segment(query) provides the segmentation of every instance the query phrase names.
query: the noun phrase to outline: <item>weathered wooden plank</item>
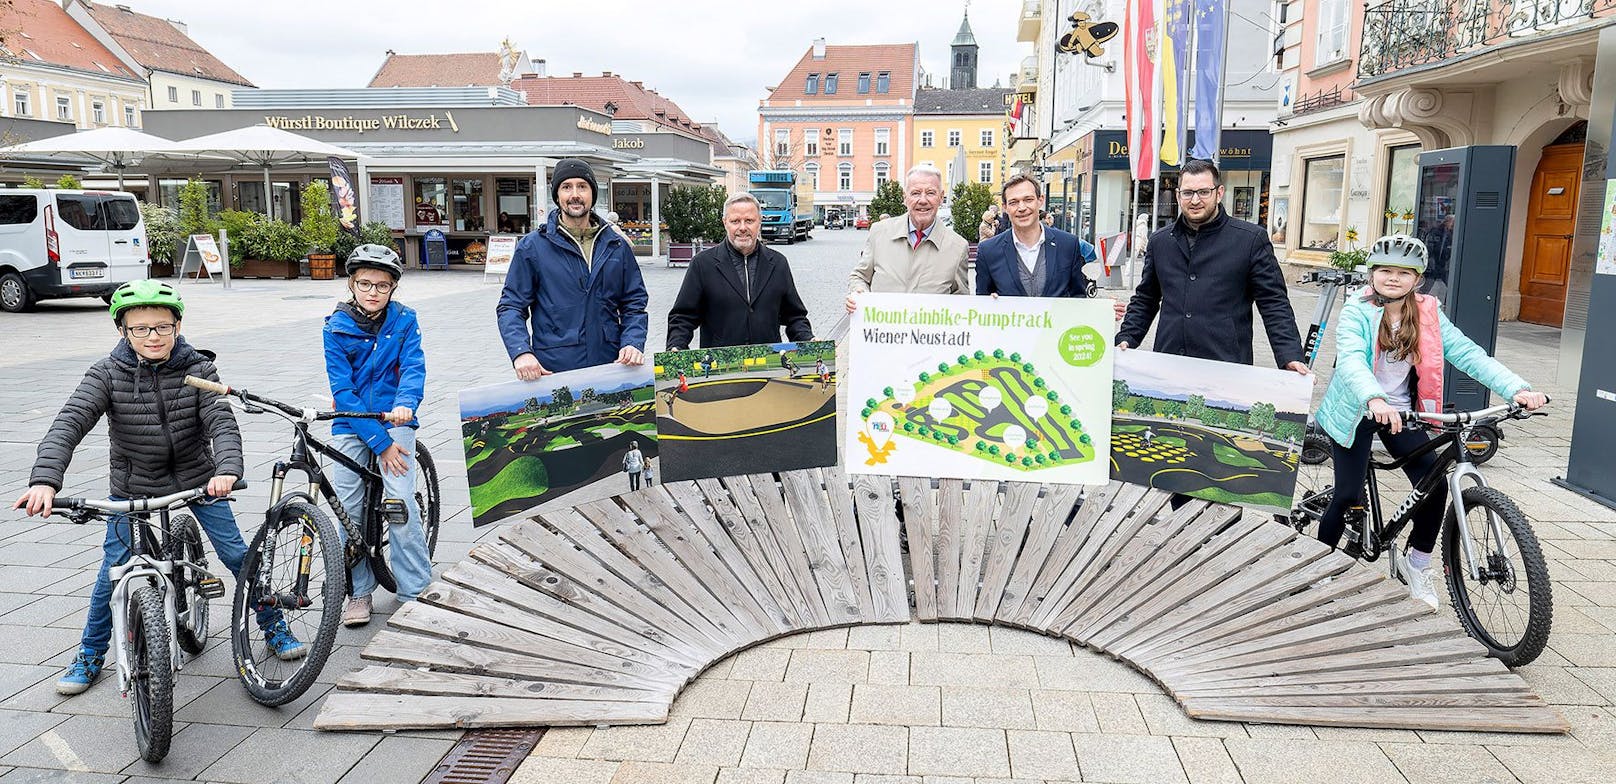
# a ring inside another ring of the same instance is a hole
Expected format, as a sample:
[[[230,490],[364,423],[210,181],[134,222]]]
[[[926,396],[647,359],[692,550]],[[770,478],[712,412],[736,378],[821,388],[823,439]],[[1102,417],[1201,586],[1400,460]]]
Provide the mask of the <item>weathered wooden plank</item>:
[[[413,694],[447,696],[486,697],[651,703],[661,705],[664,709],[673,696],[670,691],[582,685],[540,680],[532,680],[369,665],[340,677],[335,688],[341,691],[365,691],[384,694]]]
[[[900,524],[896,516],[896,502],[891,478],[857,474],[853,477],[852,492],[859,533],[863,546],[872,600],[874,604],[872,620],[879,622],[907,622],[910,617],[908,590],[899,537]]]
[[[677,482],[660,485],[656,493],[693,525],[716,555],[720,566],[744,587],[769,627],[778,635],[797,628],[783,593],[777,594],[777,586],[769,585],[774,576],[759,552],[753,554],[746,552],[735,532],[720,521],[693,482]],[[747,547],[756,546],[748,530],[744,537]]]
[[[1392,662],[1353,671],[1329,671],[1290,675],[1257,676],[1204,687],[1188,687],[1174,692],[1174,696],[1197,697],[1238,696],[1255,694],[1303,692],[1313,690],[1323,693],[1347,693],[1341,690],[1362,688],[1377,692],[1389,688],[1409,688],[1410,683],[1421,688],[1433,688],[1436,684],[1451,680],[1458,682],[1486,679],[1488,683],[1507,682],[1519,689],[1529,690],[1525,682],[1495,659],[1479,658],[1470,660],[1434,664],[1403,664]],[[1484,691],[1497,690],[1495,686]]]
[[[399,630],[391,627],[378,632],[360,652],[361,659],[420,667],[429,667],[436,671],[562,682],[582,685],[635,689],[641,691],[673,691],[679,684],[666,681],[647,681],[624,673],[544,658],[539,658]]]
[[[1043,562],[1030,590],[1019,608],[1008,620],[1017,625],[1033,628],[1032,618],[1046,602],[1053,602],[1059,598],[1051,593],[1056,582],[1073,564],[1080,551],[1095,533],[1097,525],[1111,509],[1132,509],[1144,496],[1148,488],[1114,482],[1107,488],[1111,492],[1086,493],[1082,504],[1069,524],[1060,529],[1054,544]]]
[[[533,726],[584,726],[604,723],[621,724],[652,724],[667,721],[667,706],[647,703],[509,698],[373,694],[342,691],[329,697],[315,723],[316,728],[326,730],[392,730],[422,728],[466,728]]]
[[[1073,485],[1051,485],[1034,503],[1033,515],[1019,553],[1011,554],[1014,562],[998,606],[994,613],[994,620],[1013,621],[1017,618],[1060,535],[1068,530],[1066,523],[1074,513],[1085,491],[1090,501],[1101,506],[1108,504],[1111,496],[1121,485],[1113,483],[1101,487],[1084,489]]]
[[[618,677],[599,682],[621,684],[641,684],[647,686],[682,683],[695,675],[692,669],[676,670],[667,665],[649,664],[602,652],[594,648],[549,636],[516,629],[428,604],[413,601],[405,605],[387,620],[390,627],[425,636],[433,636],[465,645],[504,651],[516,655],[549,660],[582,668],[589,668]]]
[[[898,483],[904,514],[904,529],[906,533],[914,584],[916,619],[922,621],[935,621],[939,618],[936,551],[937,507],[933,492],[927,480],[913,477],[898,477]]]
[[[1151,488],[1137,504],[1128,507],[1114,506],[1101,520],[1068,566],[1051,586],[1048,597],[1031,619],[1031,625],[1037,628],[1056,628],[1054,620],[1076,600],[1079,592],[1111,565],[1111,559],[1141,531],[1169,501],[1171,495]]]
[[[779,545],[790,574],[805,600],[816,626],[831,626],[831,616],[812,573],[805,545],[786,509],[785,501],[772,475],[763,474],[726,478],[722,480],[733,496],[746,496],[759,511],[759,522],[766,527]]]
[[[529,527],[524,524],[502,532],[500,541],[476,546],[470,553],[473,559],[510,576],[526,587],[549,594],[560,600],[623,623],[658,642],[687,651],[691,657],[709,661],[724,655],[730,648],[690,625],[667,608],[643,594],[630,583],[608,572],[567,542],[535,525]],[[571,574],[584,575],[581,580],[572,579]],[[538,561],[539,557],[548,558],[548,563]]]
[[[972,480],[966,493],[963,519],[961,527],[959,576],[956,588],[955,605],[957,611],[963,618],[973,618],[990,535],[999,507],[999,485],[998,481]]]
[[[1493,708],[1481,710],[1435,711],[1428,708],[1244,708],[1237,705],[1210,709],[1202,708],[1186,711],[1190,716],[1197,719],[1365,728],[1398,728],[1432,730],[1527,732],[1537,733],[1566,733],[1571,726],[1551,708]]]
[[[1138,528],[1108,552],[1102,552],[1098,560],[1105,564],[1091,569],[1075,583],[1066,606],[1056,613],[1050,626],[1075,640],[1087,641],[1075,631],[1086,627],[1112,606],[1133,597],[1123,591],[1130,579],[1141,583],[1149,579],[1149,575],[1140,573],[1151,559],[1159,553],[1193,521],[1205,506],[1204,502],[1191,502],[1178,510],[1170,511],[1160,507],[1153,516],[1145,518]]]
[[[619,500],[673,556],[745,629],[748,641],[774,636],[784,631],[774,624],[771,615],[720,560],[715,550],[690,518],[679,512],[672,500],[662,489],[652,486],[641,492],[621,496]]]
[[[992,524],[981,583],[972,616],[979,622],[992,622],[1002,599],[1023,541],[1027,538],[1034,508],[1042,486],[1032,482],[1011,482],[1006,484],[1001,509]]]
[[[608,499],[579,504],[575,509],[604,539],[656,578],[660,584],[714,627],[737,648],[745,646],[756,634],[724,598],[713,594],[689,568],[675,557],[668,544],[660,540],[631,513]],[[586,532],[562,529],[563,524],[576,526],[577,519],[570,515],[542,512],[539,518],[571,537],[587,550],[594,551],[594,543],[586,547],[584,542],[590,540]]]
[[[1231,656],[1223,656],[1180,666],[1168,664],[1153,666],[1151,672],[1164,680],[1188,673],[1205,674],[1251,666],[1270,665],[1304,660],[1318,656],[1376,650],[1399,644],[1412,644],[1445,639],[1466,638],[1463,631],[1451,619],[1427,617],[1360,631],[1356,634],[1327,636],[1287,646]]]
[[[1456,636],[1398,645],[1277,662],[1262,662],[1243,667],[1207,672],[1195,672],[1173,677],[1165,677],[1153,672],[1158,681],[1172,691],[1191,687],[1200,688],[1256,677],[1356,670],[1393,664],[1422,664],[1465,661],[1485,655],[1481,645],[1468,637]]]
[[[969,614],[961,610],[958,600],[961,556],[964,519],[964,481],[957,479],[939,479],[935,496],[938,510],[934,551],[937,567],[937,595],[938,617],[945,620],[967,618]]]
[[[1184,708],[1215,709],[1224,707],[1309,708],[1335,707],[1344,708],[1409,708],[1422,707],[1432,710],[1462,709],[1469,710],[1503,707],[1544,707],[1548,704],[1539,696],[1529,693],[1473,693],[1431,692],[1417,688],[1410,690],[1390,690],[1381,692],[1340,695],[1264,696],[1237,698],[1195,698],[1182,700]]]
[[[1488,694],[1506,694],[1531,695],[1531,691],[1522,679],[1511,674],[1480,676],[1448,677],[1439,676],[1414,682],[1378,680],[1366,682],[1361,681],[1281,687],[1276,686],[1235,688],[1178,693],[1180,700],[1201,699],[1237,699],[1253,697],[1286,697],[1309,698],[1325,696],[1346,696],[1408,691],[1433,694],[1469,695]]]
[[[860,530],[854,504],[854,496],[847,475],[835,466],[815,471],[830,510],[835,537],[843,555],[843,559],[859,605],[862,619],[869,622],[884,620],[878,615],[867,551],[869,545],[863,541],[866,534]]]
[[[780,479],[790,517],[803,543],[810,570],[833,624],[849,624],[858,622],[862,617],[863,611],[849,573],[845,555],[840,545],[828,502],[825,498],[822,480],[817,471],[791,471],[781,473]]]
[[[696,480],[696,485],[725,529],[730,533],[766,586],[777,599],[782,612],[789,616],[791,629],[808,628],[814,624],[813,616],[800,587],[792,576],[778,543],[761,522],[761,509],[748,492],[739,503],[722,484],[715,479]]]
[[[1136,622],[1132,612],[1148,601],[1150,597],[1172,585],[1181,567],[1205,552],[1204,545],[1216,532],[1223,529],[1242,513],[1237,507],[1205,506],[1196,511],[1193,503],[1173,512],[1175,516],[1186,513],[1194,515],[1191,522],[1160,546],[1134,573],[1116,587],[1112,594],[1093,608],[1092,616],[1081,625],[1073,623],[1070,634],[1073,638],[1087,640],[1092,644],[1099,634],[1115,626],[1123,626]]]

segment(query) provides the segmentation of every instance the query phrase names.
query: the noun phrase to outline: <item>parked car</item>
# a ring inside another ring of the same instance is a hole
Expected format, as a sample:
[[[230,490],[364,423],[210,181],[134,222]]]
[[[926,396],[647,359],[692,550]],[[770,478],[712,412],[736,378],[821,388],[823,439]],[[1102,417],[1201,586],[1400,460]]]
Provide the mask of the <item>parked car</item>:
[[[845,228],[846,223],[843,217],[839,214],[833,214],[826,219],[825,225],[827,229],[840,229]]]
[[[42,189],[0,189],[0,308],[8,312],[28,311],[38,300],[90,296],[108,297],[123,282],[149,277],[149,261],[145,226],[135,196],[124,192]]]
[[[870,220],[868,216],[861,215],[856,218],[854,224],[855,229],[870,229]]]

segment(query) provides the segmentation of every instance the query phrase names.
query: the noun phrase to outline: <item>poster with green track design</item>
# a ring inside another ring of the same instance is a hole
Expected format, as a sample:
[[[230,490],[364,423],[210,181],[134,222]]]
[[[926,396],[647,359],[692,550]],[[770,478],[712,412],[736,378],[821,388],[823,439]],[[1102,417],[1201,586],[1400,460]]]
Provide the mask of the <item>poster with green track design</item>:
[[[860,295],[849,331],[848,407],[850,416],[843,447],[849,473],[1103,485],[1108,480],[1114,312],[1108,300],[973,297],[871,293]]]

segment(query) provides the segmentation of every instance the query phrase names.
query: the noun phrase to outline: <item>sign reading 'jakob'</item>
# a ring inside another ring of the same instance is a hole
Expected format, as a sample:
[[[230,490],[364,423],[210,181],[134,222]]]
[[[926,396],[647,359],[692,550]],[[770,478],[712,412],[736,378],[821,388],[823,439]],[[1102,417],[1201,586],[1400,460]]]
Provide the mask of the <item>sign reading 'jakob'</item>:
[[[1110,406],[1114,325],[1111,304],[1105,301],[1033,298],[966,298],[936,295],[861,294],[849,334],[849,421],[844,448],[846,469],[855,473],[1102,485],[1109,477]]]

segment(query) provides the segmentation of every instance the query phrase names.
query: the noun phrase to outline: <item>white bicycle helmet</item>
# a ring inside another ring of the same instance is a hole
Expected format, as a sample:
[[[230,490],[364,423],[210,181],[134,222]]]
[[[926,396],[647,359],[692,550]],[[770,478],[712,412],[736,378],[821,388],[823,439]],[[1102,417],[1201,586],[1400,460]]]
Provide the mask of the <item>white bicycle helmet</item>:
[[[1426,246],[1421,240],[1406,234],[1395,234],[1381,237],[1372,244],[1366,264],[1371,269],[1381,266],[1406,268],[1423,275],[1427,269],[1428,253]]]
[[[346,262],[346,273],[351,276],[357,269],[372,268],[388,272],[396,281],[402,277],[403,268],[398,255],[392,247],[375,244],[366,244],[356,247],[348,256]]]

